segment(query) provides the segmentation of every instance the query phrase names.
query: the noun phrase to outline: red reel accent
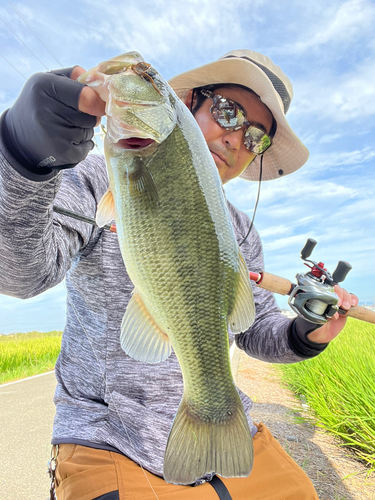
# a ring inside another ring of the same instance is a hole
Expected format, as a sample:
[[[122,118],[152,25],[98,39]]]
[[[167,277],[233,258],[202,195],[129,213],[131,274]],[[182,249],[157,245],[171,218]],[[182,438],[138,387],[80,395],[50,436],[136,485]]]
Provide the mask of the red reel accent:
[[[318,265],[313,267],[311,271],[311,274],[319,278],[324,274],[323,271],[327,271],[324,267],[324,263],[320,262],[319,261]]]

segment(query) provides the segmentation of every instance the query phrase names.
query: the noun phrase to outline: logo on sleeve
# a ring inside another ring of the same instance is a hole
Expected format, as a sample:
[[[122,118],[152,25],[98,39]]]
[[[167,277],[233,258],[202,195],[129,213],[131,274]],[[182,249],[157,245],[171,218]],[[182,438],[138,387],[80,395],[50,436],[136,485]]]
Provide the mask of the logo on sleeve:
[[[52,157],[54,156],[50,156],[38,163],[37,167],[43,167],[49,165],[57,160],[55,159],[57,158]]]

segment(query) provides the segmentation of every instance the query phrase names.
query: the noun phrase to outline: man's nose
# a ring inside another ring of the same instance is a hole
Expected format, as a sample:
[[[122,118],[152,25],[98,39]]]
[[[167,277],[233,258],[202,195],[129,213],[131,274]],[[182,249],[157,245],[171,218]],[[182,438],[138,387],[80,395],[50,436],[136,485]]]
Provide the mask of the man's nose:
[[[228,148],[235,150],[239,150],[243,141],[243,132],[242,128],[234,131],[225,131],[225,133],[223,137],[223,140]]]

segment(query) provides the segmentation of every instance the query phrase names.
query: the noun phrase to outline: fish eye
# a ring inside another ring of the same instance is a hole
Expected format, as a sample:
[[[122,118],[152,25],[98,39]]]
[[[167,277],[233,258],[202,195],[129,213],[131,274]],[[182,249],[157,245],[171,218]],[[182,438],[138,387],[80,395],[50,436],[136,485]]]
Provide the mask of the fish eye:
[[[122,72],[126,69],[126,67],[123,62],[119,61],[105,61],[107,62],[100,63],[98,67],[98,71],[103,74],[107,75],[111,75],[118,74]]]

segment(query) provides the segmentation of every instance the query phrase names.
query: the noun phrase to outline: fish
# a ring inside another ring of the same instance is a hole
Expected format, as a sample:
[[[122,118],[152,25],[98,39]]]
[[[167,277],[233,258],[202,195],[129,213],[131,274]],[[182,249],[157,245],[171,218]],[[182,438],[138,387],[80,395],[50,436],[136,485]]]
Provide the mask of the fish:
[[[104,62],[80,76],[79,81],[93,88],[106,103],[107,131],[104,142],[109,188],[99,203],[96,216],[97,225],[102,226],[115,219],[121,253],[134,289],[122,321],[120,337],[121,345],[126,354],[139,361],[150,363],[161,363],[170,356],[173,349],[181,368],[184,387],[183,396],[172,425],[164,454],[163,475],[166,482],[184,485],[192,484],[206,475],[214,473],[224,477],[247,477],[254,466],[252,437],[244,409],[232,376],[229,353],[228,325],[234,334],[247,330],[254,320],[255,308],[248,270],[240,249],[236,241],[219,174],[202,133],[190,112],[159,73],[136,52],[128,52]]]

